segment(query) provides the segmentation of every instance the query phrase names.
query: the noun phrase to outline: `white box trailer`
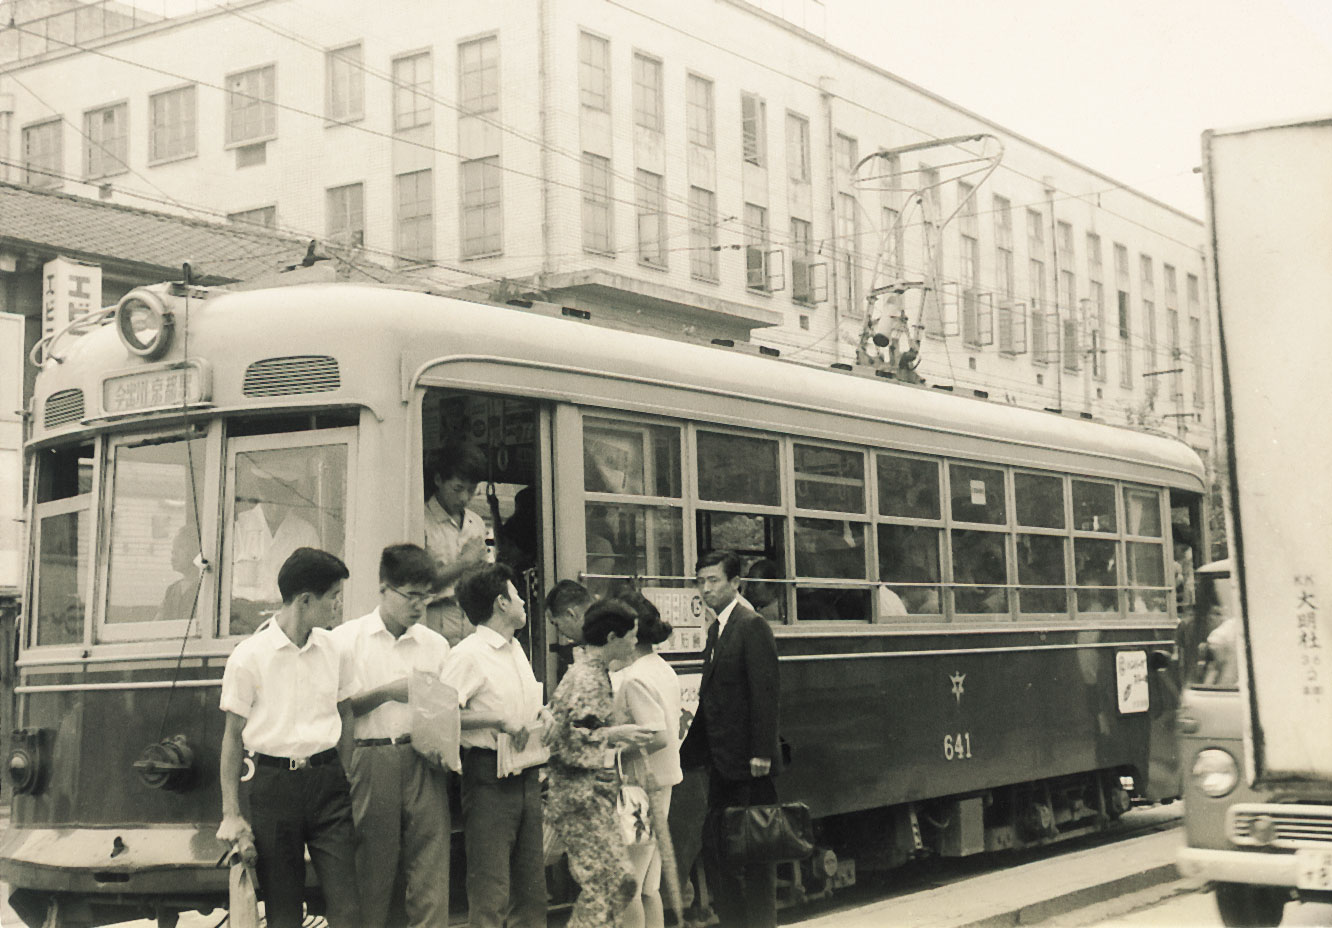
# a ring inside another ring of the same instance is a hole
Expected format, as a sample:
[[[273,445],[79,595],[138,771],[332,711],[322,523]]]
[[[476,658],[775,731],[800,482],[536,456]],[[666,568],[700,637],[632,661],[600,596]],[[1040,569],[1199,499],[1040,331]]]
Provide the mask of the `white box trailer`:
[[[1229,437],[1234,554],[1237,563],[1247,656],[1247,772],[1250,783],[1269,786],[1332,782],[1332,137],[1332,118],[1231,131],[1211,131],[1203,136],[1204,165],[1221,339],[1225,406]]]
[[[1199,571],[1210,595],[1201,596],[1185,641],[1196,642],[1177,720],[1184,781],[1186,843],[1176,859],[1182,875],[1211,882],[1222,921],[1230,926],[1279,925],[1288,898],[1332,900],[1332,411],[1332,118],[1203,134],[1203,156],[1220,339],[1230,474],[1231,560]]]

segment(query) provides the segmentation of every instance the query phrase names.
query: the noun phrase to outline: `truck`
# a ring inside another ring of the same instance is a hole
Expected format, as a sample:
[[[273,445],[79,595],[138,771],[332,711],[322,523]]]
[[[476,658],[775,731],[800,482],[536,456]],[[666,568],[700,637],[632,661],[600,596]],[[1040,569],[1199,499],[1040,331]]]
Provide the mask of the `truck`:
[[[1186,844],[1176,861],[1183,876],[1212,882],[1222,922],[1235,926],[1279,925],[1288,900],[1332,901],[1332,510],[1332,418],[1322,406],[1332,393],[1332,157],[1332,116],[1203,133],[1202,146],[1212,280],[1218,309],[1222,388],[1227,439],[1231,559],[1198,570],[1195,611],[1181,621],[1180,640],[1188,677],[1177,722],[1185,804]]]

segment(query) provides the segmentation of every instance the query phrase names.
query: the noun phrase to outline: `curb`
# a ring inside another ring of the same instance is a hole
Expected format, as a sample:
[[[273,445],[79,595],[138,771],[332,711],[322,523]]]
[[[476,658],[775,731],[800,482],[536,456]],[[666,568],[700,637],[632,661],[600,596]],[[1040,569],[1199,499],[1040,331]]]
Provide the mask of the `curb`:
[[[1112,899],[1141,891],[1181,879],[1173,862],[1151,867],[1139,872],[1102,883],[1077,889],[1058,896],[1021,906],[977,920],[961,924],[955,928],[1012,928],[1012,926],[1031,925]]]

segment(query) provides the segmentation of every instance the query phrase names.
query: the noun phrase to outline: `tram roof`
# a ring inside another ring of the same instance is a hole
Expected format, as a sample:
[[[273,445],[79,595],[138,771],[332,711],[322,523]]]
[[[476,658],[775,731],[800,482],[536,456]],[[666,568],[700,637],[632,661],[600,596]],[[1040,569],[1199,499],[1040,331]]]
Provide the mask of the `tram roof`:
[[[501,380],[500,392],[561,398],[551,391],[561,383],[601,384],[605,398],[625,408],[635,408],[635,394],[688,396],[690,409],[651,409],[687,417],[702,412],[718,420],[801,432],[793,417],[807,423],[834,418],[863,425],[867,438],[876,425],[895,425],[980,441],[1101,457],[1164,469],[1178,475],[1171,483],[1201,489],[1204,473],[1200,459],[1185,443],[1172,437],[893,382],[740,351],[609,328],[520,309],[358,284],[312,284],[261,290],[212,293],[205,304],[194,303],[188,327],[190,356],[213,359],[215,396],[241,398],[240,375],[254,361],[300,355],[329,355],[339,359],[344,384],[337,393],[291,398],[306,401],[364,404],[380,411],[405,399],[404,387],[444,377],[444,371],[493,365],[511,374]],[[47,366],[38,384],[35,401],[76,384],[97,396],[99,376],[135,366],[110,325],[59,346],[65,363]],[[596,402],[581,388],[573,401]],[[168,357],[179,360],[183,335]],[[221,357],[235,358],[235,364],[218,365]],[[35,437],[42,438],[39,416]]]

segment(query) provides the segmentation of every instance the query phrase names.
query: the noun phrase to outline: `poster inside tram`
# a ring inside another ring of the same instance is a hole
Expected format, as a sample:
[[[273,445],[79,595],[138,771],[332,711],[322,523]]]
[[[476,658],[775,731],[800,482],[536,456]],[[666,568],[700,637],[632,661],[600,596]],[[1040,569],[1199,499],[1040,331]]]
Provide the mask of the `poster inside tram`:
[[[1328,479],[1328,457],[1332,452],[1332,420],[1321,407],[1332,392],[1332,174],[1332,119],[1205,134],[1203,148],[1221,335],[1233,481],[1231,493],[1245,627],[1248,716],[1246,735],[1250,782],[1332,781],[1332,506],[1332,483]]]

